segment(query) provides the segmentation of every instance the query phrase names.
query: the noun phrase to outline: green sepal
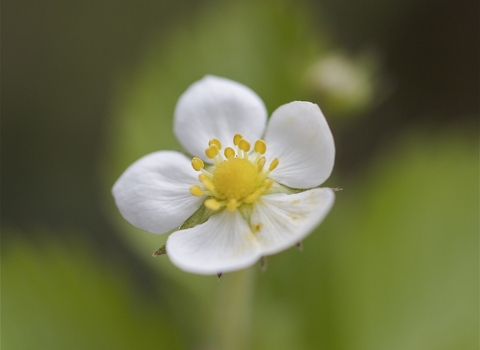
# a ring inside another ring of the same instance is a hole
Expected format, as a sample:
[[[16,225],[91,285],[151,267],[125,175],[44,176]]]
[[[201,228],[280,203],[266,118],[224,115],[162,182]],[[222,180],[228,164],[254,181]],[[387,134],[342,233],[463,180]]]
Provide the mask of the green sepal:
[[[156,250],[152,255],[154,257],[156,257],[160,255],[166,255],[167,253],[166,248],[166,244],[164,244],[164,245]]]
[[[322,188],[322,186],[321,185],[316,187],[305,189],[300,189],[289,187],[285,185],[275,182],[272,186],[265,194],[274,194],[278,193],[291,194],[295,194],[299,193],[316,188]],[[335,187],[337,188],[331,188],[334,192],[338,192],[344,190],[341,188]]]
[[[219,212],[220,211],[213,211],[209,209],[202,204],[198,210],[193,214],[180,226],[179,230],[181,230],[195,227],[196,226],[205,223],[209,218],[212,215]]]
[[[264,194],[274,194],[279,193],[290,194],[294,194],[306,191],[307,189],[298,189],[286,186],[277,182],[274,182],[273,186]]]

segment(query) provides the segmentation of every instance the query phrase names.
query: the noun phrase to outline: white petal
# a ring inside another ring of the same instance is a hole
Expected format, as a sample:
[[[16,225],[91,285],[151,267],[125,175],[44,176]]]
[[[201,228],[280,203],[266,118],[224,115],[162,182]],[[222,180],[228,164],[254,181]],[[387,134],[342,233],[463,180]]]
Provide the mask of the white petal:
[[[279,162],[278,167],[272,171],[270,177],[283,184],[295,188],[312,188],[320,185],[329,177],[333,169],[335,154],[335,147],[333,137],[325,118],[317,105],[309,102],[300,102],[296,101],[279,107],[272,115],[266,130],[265,140],[267,144],[266,158],[270,161],[278,156]]]
[[[238,210],[232,213],[226,210],[213,215],[204,223],[193,228],[177,231],[171,234],[168,239],[166,247],[168,255],[172,262],[180,268],[186,271],[201,274],[213,274],[241,269],[253,264],[260,258],[260,256],[255,239],[248,225],[241,215]]]
[[[196,197],[191,194],[189,189],[192,184],[198,184],[197,173],[192,167],[189,159],[179,152],[169,151],[160,151],[145,156],[135,162],[122,174],[113,187],[112,192],[119,210],[125,219],[138,228],[154,233],[165,233],[179,226],[199,208],[204,198]]]
[[[208,141],[214,138],[220,139],[223,148],[233,145],[233,137],[236,133],[240,133],[248,140],[253,142],[262,136],[264,131],[267,117],[267,112],[263,102],[256,93],[244,85],[227,79],[213,76],[206,76],[201,80],[194,83],[186,90],[180,98],[175,109],[174,126],[174,131],[179,141],[188,152],[207,161],[204,152],[208,145]]]
[[[261,248],[262,255],[268,255],[276,253],[294,245],[299,242],[313,230],[324,218],[332,207],[335,198],[334,193],[330,188],[318,188],[291,195],[283,194],[276,194],[263,196],[254,206],[250,225],[254,233]]]

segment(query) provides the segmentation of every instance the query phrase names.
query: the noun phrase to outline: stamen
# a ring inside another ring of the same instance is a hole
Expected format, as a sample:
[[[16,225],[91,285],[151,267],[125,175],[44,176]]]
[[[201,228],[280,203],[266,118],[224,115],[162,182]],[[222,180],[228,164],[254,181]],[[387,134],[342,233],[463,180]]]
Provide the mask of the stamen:
[[[271,171],[275,169],[278,165],[279,164],[279,160],[280,159],[276,158],[270,163],[269,170],[270,171]]]
[[[219,210],[222,206],[222,203],[212,198],[205,200],[204,205],[209,209],[215,211]]]
[[[227,204],[226,207],[228,211],[233,212],[235,211],[238,206],[237,201],[236,199],[230,199]]]
[[[258,164],[258,171],[261,171],[263,168],[266,162],[266,158],[265,157],[261,157],[258,161],[257,166]]]
[[[199,171],[204,168],[204,162],[200,158],[194,157],[191,163],[194,170]]]
[[[212,144],[206,149],[205,153],[208,158],[212,159],[216,157],[219,152],[219,149],[216,144]]]
[[[212,146],[210,145],[215,144],[218,148],[220,151],[222,148],[221,142],[216,138],[214,138],[209,141],[209,146]]]
[[[254,148],[255,152],[257,152],[261,154],[265,154],[266,150],[266,145],[265,141],[261,140],[257,140],[255,143]]]
[[[261,181],[263,181],[270,173],[273,170],[278,166],[279,162],[278,158],[275,158],[270,164],[269,169],[260,174],[259,179]],[[259,161],[260,164],[260,160],[265,159],[265,157],[262,157]]]
[[[270,179],[269,179],[265,181],[265,190],[267,190],[271,188],[274,183],[274,180]]]
[[[233,148],[229,147],[228,147],[224,150],[224,154],[227,159],[230,158],[234,157],[235,156],[235,152]]]
[[[265,190],[265,187],[260,187],[254,192],[248,196],[242,201],[245,203],[252,203],[256,201]]]
[[[265,181],[265,185],[259,188],[252,193],[243,200],[244,203],[252,203],[256,201],[263,193],[269,189],[270,189],[274,182],[272,179],[270,179]]]
[[[194,185],[190,187],[190,191],[192,195],[200,197],[204,195],[203,191],[200,186],[196,185]]]
[[[233,140],[234,145],[237,146],[238,146],[240,141],[243,137],[241,134],[235,134]]]
[[[220,151],[215,158],[214,161],[215,166],[216,166],[223,161],[227,159],[225,157]]]
[[[245,151],[243,152],[247,152],[249,151],[251,147],[250,143],[246,140],[242,138],[239,142],[238,146],[240,150]]]
[[[211,179],[213,179],[213,175],[212,173],[208,171],[203,168],[200,171],[205,175],[209,177]]]
[[[215,191],[215,187],[212,181],[205,175],[204,174],[200,174],[198,177],[199,181],[204,185],[206,189],[211,191]]]

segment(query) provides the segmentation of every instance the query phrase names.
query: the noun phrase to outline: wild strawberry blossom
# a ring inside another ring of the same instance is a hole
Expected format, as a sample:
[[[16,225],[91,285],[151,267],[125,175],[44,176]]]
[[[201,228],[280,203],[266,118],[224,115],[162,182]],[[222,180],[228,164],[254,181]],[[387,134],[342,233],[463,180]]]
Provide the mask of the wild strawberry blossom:
[[[335,149],[333,137],[324,116],[316,103],[294,101],[275,109],[267,125],[267,112],[263,102],[252,90],[234,81],[214,76],[206,76],[189,87],[180,98],[175,109],[174,131],[179,141],[192,158],[176,151],[160,151],[148,154],[131,165],[116,182],[112,191],[117,205],[123,217],[136,227],[159,235],[174,230],[167,240],[166,251],[173,264],[186,271],[201,274],[214,274],[241,269],[251,265],[264,256],[274,254],[298,243],[322,221],[334,203],[334,192],[331,188],[318,188],[330,175],[334,166]]]

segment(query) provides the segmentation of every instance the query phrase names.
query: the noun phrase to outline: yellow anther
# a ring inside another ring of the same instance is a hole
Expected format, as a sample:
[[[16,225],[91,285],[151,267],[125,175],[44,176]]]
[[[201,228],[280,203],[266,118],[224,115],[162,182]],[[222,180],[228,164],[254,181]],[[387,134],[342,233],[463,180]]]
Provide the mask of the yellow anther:
[[[265,189],[266,188],[263,187],[259,188],[254,192],[248,196],[242,201],[245,203],[252,203],[256,201],[261,195],[265,190]]]
[[[247,152],[249,151],[251,147],[250,143],[246,140],[242,138],[239,142],[238,146],[242,151]]]
[[[255,143],[254,148],[255,152],[257,152],[261,154],[264,154],[266,151],[267,146],[266,145],[265,141],[261,140],[257,140]]]
[[[270,179],[269,179],[265,181],[265,190],[267,190],[271,188],[274,182],[274,180]]]
[[[229,147],[228,147],[224,150],[224,154],[227,159],[230,158],[234,157],[235,156],[235,152],[233,148]]]
[[[204,185],[206,189],[211,191],[215,190],[215,187],[212,181],[204,174],[200,174],[198,177],[199,181]]]
[[[200,158],[194,157],[191,163],[194,170],[199,171],[204,167],[204,163]]]
[[[235,146],[239,145],[240,140],[244,137],[240,134],[235,134],[234,139],[233,137],[233,142]]]
[[[199,196],[199,197],[204,195],[203,191],[200,186],[196,185],[194,185],[190,187],[190,190],[191,194],[195,196]]]
[[[216,200],[212,198],[205,200],[204,204],[208,209],[216,211],[220,209],[222,205]]]
[[[219,150],[222,148],[221,142],[216,138],[214,138],[209,141],[209,146],[212,146],[210,145],[215,144]]]
[[[258,169],[260,172],[263,168],[266,162],[266,158],[265,157],[261,157],[258,161],[257,166],[258,164]]]
[[[218,155],[219,151],[219,149],[216,144],[212,144],[206,149],[205,153],[208,158],[212,159]]]
[[[280,159],[276,158],[270,163],[269,170],[271,171],[275,169],[278,165],[279,164],[279,160]]]
[[[226,207],[228,211],[233,212],[236,210],[237,206],[237,200],[235,199],[230,199],[227,204]]]

